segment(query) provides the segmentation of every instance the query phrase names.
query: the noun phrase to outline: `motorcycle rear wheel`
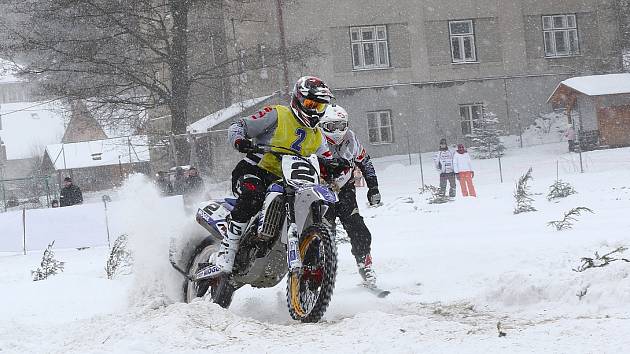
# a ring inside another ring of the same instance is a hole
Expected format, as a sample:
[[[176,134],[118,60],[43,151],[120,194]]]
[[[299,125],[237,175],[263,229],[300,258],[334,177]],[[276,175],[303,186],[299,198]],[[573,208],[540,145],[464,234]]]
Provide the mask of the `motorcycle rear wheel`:
[[[185,280],[183,288],[184,298],[188,304],[198,297],[202,297],[210,290],[212,302],[216,303],[224,308],[228,308],[231,303],[233,295],[236,289],[230,282],[228,275],[222,275],[216,278],[198,281]],[[211,254],[217,250],[219,246],[218,242],[207,238],[204,242],[197,247],[190,260],[187,269],[188,276],[194,276],[196,272],[200,269],[199,264],[207,262]]]
[[[288,275],[287,286],[287,303],[291,317],[304,323],[311,323],[318,322],[323,316],[330,302],[334,288],[337,268],[337,258],[336,247],[330,236],[328,228],[320,224],[314,224],[304,230],[299,240],[299,250],[303,265],[301,272]]]

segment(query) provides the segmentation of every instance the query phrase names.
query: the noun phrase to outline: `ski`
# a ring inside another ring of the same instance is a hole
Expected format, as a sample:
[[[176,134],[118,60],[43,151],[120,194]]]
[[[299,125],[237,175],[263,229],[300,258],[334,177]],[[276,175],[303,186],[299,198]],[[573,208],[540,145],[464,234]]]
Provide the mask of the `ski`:
[[[381,289],[377,287],[369,287],[362,285],[360,286],[362,287],[379,298],[384,298],[388,296],[391,292],[390,291]]]

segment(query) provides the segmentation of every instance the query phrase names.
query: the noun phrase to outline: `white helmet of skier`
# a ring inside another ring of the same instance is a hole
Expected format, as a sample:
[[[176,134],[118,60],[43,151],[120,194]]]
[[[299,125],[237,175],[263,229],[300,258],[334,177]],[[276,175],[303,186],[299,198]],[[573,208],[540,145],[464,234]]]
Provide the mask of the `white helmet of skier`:
[[[348,114],[344,108],[338,105],[331,105],[326,109],[325,113],[320,122],[320,126],[324,134],[330,141],[336,145],[340,145],[348,130]]]
[[[317,126],[325,111],[334,96],[326,84],[319,78],[312,76],[305,76],[298,79],[291,94],[291,101],[290,106],[297,118],[305,125],[313,128]]]

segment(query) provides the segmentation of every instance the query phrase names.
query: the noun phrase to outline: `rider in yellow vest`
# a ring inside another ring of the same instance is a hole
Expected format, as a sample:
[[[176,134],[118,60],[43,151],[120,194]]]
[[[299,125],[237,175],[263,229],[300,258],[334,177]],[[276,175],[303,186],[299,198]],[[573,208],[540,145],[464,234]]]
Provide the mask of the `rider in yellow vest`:
[[[305,156],[315,154],[327,159],[332,157],[325,138],[317,126],[333,96],[330,90],[319,78],[307,76],[299,79],[295,85],[291,97],[290,107],[279,105],[268,107],[249,117],[243,118],[231,125],[228,131],[228,140],[239,152],[247,153],[246,157],[238,163],[232,173],[232,188],[237,198],[225,236],[218,251],[210,257],[210,263],[217,266],[216,273],[231,273],[234,261],[246,223],[262,208],[267,187],[282,176],[281,161],[269,153],[255,153],[254,144],[271,145],[293,150]]]

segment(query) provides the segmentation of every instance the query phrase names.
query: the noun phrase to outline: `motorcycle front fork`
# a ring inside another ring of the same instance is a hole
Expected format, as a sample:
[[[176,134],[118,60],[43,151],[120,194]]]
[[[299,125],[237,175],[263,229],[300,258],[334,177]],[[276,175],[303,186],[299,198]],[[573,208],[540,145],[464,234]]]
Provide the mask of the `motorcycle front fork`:
[[[294,208],[295,194],[295,190],[292,188],[287,188],[285,192],[286,213],[289,226],[287,233],[287,263],[290,274],[291,273],[299,272],[302,267],[302,262],[299,250],[299,237],[295,220],[295,212]]]

